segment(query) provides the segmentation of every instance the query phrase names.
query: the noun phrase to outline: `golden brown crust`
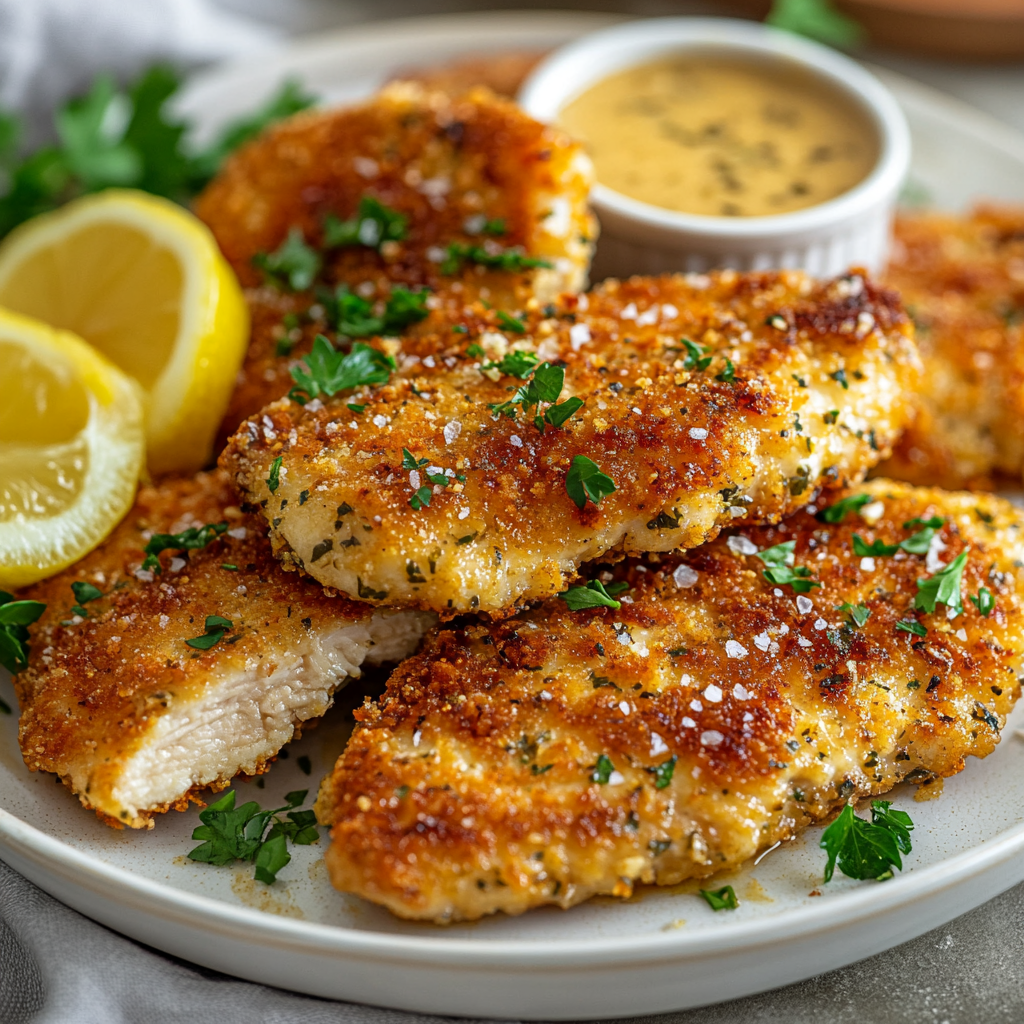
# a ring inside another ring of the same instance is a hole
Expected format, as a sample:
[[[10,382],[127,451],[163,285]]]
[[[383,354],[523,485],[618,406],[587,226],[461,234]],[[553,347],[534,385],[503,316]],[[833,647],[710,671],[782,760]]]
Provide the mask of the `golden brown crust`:
[[[230,158],[224,169],[197,200],[196,212],[208,224],[245,287],[253,321],[251,347],[222,430],[226,436],[241,419],[288,392],[290,364],[306,353],[317,330],[329,333],[322,315],[297,334],[290,354],[281,355],[277,344],[286,333],[280,321],[285,312],[304,313],[316,304],[311,292],[282,295],[260,285],[261,276],[251,263],[255,254],[275,251],[292,228],[300,228],[311,246],[322,246],[324,219],[331,214],[343,220],[354,216],[362,197],[370,196],[408,217],[408,237],[373,248],[361,245],[332,250],[320,279],[323,285],[348,284],[365,298],[382,302],[395,286],[431,288],[438,313],[483,298],[497,306],[516,307],[536,293],[543,298],[584,287],[597,225],[586,204],[593,171],[580,146],[558,129],[542,126],[509,102],[479,89],[456,98],[400,82],[360,105],[300,114],[271,128]],[[467,264],[454,273],[442,273],[443,250],[452,242],[512,249],[549,261],[551,267],[509,272]],[[504,232],[496,236],[481,231],[483,221],[503,221]]]
[[[800,506],[815,487],[859,479],[886,451],[907,420],[905,395],[915,381],[918,363],[909,325],[894,296],[856,274],[820,285],[798,273],[723,274],[707,276],[644,278],[607,282],[591,294],[523,312],[521,332],[485,309],[466,321],[463,334],[405,340],[393,350],[400,370],[388,385],[361,388],[304,406],[285,399],[242,425],[221,458],[244,492],[272,523],[272,539],[286,559],[331,587],[375,602],[437,609],[501,611],[518,601],[554,594],[580,563],[609,551],[669,550],[697,546],[736,518],[769,522]],[[480,352],[496,358],[511,345],[566,368],[562,400],[575,395],[586,404],[560,428],[537,429],[533,410],[510,417],[491,412],[524,382],[496,370]],[[578,508],[565,489],[568,469],[578,455],[594,460],[617,488],[599,504]],[[415,491],[442,472],[449,473],[450,487],[433,486],[429,507],[410,507]],[[695,366],[682,338],[707,348],[705,366]],[[281,459],[280,490],[271,495],[266,481],[277,458]],[[424,464],[411,473],[402,449]]]
[[[114,797],[125,766],[147,740],[162,715],[200,698],[205,688],[255,659],[269,672],[282,651],[299,644],[305,633],[328,629],[346,617],[357,620],[369,616],[367,606],[328,596],[317,583],[283,571],[272,557],[262,522],[241,512],[226,474],[219,471],[188,479],[172,479],[141,488],[134,508],[105,543],[70,569],[23,592],[20,596],[47,603],[45,614],[31,629],[30,666],[14,678],[21,710],[19,737],[24,760],[30,769],[54,772],[63,777],[85,805],[134,827],[145,826],[151,815],[188,799],[190,786],[167,801],[129,812]],[[162,554],[162,574],[141,571],[146,541],[152,533],[175,533],[190,527],[226,522],[235,535],[224,533],[202,550]],[[204,634],[207,615],[221,615],[234,623],[228,637],[209,651],[192,650],[184,641]],[[90,582],[106,595],[85,604],[85,618],[72,612],[76,602],[71,582]],[[262,771],[268,758],[257,758],[251,769]]]
[[[1024,472],[1024,208],[981,207],[965,218],[933,213],[902,215],[897,219],[892,261],[886,275],[888,283],[898,289],[917,326],[916,334],[926,369],[920,387],[920,408],[915,421],[878,474],[923,484],[989,489],[1008,476],[1018,485]]]
[[[397,81],[415,81],[428,90],[438,90],[457,96],[477,87],[486,87],[499,96],[514,100],[525,79],[548,51],[506,51],[479,57],[469,57],[421,68],[411,68],[396,75]]]
[[[567,907],[598,893],[628,895],[635,881],[674,883],[734,866],[856,797],[883,793],[902,779],[952,775],[963,768],[966,755],[988,755],[1018,694],[1024,631],[1020,601],[1024,547],[1021,515],[1001,499],[911,488],[880,479],[862,486],[873,504],[833,526],[803,510],[778,526],[747,530],[689,553],[618,564],[613,576],[631,585],[621,608],[573,612],[557,599],[498,624],[440,630],[390,677],[385,697],[357,712],[358,726],[317,801],[320,820],[334,824],[327,860],[333,883],[407,917],[446,921],[551,904]],[[969,548],[960,617],[914,611],[917,580]],[[904,522],[936,515],[946,518],[930,556],[903,553],[866,562],[852,552],[852,534],[896,544],[920,528]],[[742,552],[795,541],[795,564],[810,568],[820,587],[803,596],[765,581],[761,560]],[[995,610],[985,619],[968,599],[984,585],[996,596]],[[840,604],[866,607],[871,616],[858,628]],[[928,629],[924,638],[895,628],[901,620],[918,621]],[[672,779],[658,787],[658,773],[674,757]],[[604,756],[606,783],[594,781]]]

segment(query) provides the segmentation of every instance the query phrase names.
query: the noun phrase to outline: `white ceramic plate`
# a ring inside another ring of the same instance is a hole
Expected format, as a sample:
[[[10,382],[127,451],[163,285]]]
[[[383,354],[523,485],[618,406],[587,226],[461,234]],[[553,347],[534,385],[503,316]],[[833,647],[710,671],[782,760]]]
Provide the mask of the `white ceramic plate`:
[[[380,909],[330,889],[318,847],[299,848],[276,884],[269,888],[251,880],[251,868],[213,868],[186,860],[197,812],[168,814],[148,833],[111,831],[83,809],[52,777],[27,773],[17,750],[15,718],[0,716],[0,854],[11,866],[60,899],[100,922],[162,950],[224,972],[310,994],[438,1013],[511,1018],[588,1019],[639,1015],[720,1001],[799,980],[891,947],[946,922],[1024,879],[1024,745],[1009,726],[996,753],[947,783],[941,799],[918,804],[903,790],[894,797],[915,819],[914,850],[902,875],[882,885],[839,879],[820,887],[823,858],[815,831],[718,884],[733,883],[743,903],[737,912],[714,914],[690,887],[648,891],[627,902],[600,899],[568,912],[549,909],[442,929],[400,922]],[[196,79],[181,105],[207,129],[249,108],[286,76],[296,75],[329,100],[350,99],[370,91],[396,69],[433,62],[471,51],[550,47],[612,20],[604,16],[526,14],[435,18],[373,26],[319,39]],[[884,74],[908,115],[913,135],[915,183],[939,206],[956,209],[978,197],[1024,200],[1024,139],[978,112],[897,76]],[[241,793],[271,807],[287,790],[315,786],[342,748],[347,715],[338,708],[270,771],[262,791],[253,784],[240,784]],[[0,697],[14,705],[7,676],[0,679]],[[313,763],[309,778],[297,766],[302,753]]]

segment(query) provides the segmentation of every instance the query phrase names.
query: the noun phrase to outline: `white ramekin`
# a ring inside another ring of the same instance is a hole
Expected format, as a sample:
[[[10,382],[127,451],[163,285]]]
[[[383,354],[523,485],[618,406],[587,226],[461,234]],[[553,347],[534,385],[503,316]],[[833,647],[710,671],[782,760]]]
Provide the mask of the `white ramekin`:
[[[695,272],[726,267],[742,270],[798,267],[820,277],[835,274],[855,265],[879,272],[885,263],[896,196],[909,165],[910,139],[906,122],[893,96],[872,74],[835,50],[757,23],[732,19],[677,17],[629,22],[590,34],[554,52],[540,64],[523,85],[518,101],[529,114],[544,122],[555,122],[562,108],[589,87],[612,73],[675,54],[696,52],[735,57],[774,58],[792,61],[847,95],[864,111],[878,134],[879,157],[872,171],[855,187],[832,200],[794,212],[762,217],[718,217],[670,211],[629,197],[598,182],[591,197],[602,231],[592,278],[678,271]]]

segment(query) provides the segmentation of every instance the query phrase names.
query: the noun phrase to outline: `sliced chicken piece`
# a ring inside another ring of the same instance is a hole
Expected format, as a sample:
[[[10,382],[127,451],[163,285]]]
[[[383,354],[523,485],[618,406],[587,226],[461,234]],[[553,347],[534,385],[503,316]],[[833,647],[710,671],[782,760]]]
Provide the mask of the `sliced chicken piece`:
[[[897,219],[893,258],[887,273],[888,282],[899,290],[917,326],[916,332],[925,368],[920,387],[920,409],[889,460],[879,470],[879,474],[919,483],[950,487],[993,488],[1003,479],[1019,485],[1024,477],[1024,207],[1010,208],[980,208],[964,218],[941,214],[906,214]]]
[[[777,526],[734,532],[685,555],[631,560],[594,575],[614,594],[614,583],[628,583],[619,607],[573,611],[559,598],[497,624],[440,629],[392,675],[383,698],[357,712],[358,726],[318,798],[318,820],[334,825],[326,861],[335,887],[381,904],[402,917],[444,922],[552,904],[567,908],[597,894],[628,895],[637,882],[668,885],[733,867],[860,797],[884,793],[903,780],[926,782],[962,771],[967,756],[986,757],[1018,695],[1024,648],[1024,518],[1006,502],[991,497],[920,489],[876,479],[853,493],[870,496],[840,522],[821,521],[812,505]],[[852,548],[856,536],[893,546],[893,555],[862,556]],[[787,576],[812,588],[796,593]]]
[[[335,336],[328,306],[312,283],[293,292],[284,273],[268,285],[254,261],[279,249],[291,233],[299,232],[314,259],[323,262],[314,284],[332,290],[343,284],[381,314],[396,288],[431,290],[428,305],[436,317],[480,298],[501,308],[518,309],[533,295],[543,300],[584,287],[598,227],[587,205],[593,170],[582,148],[559,129],[539,124],[511,103],[481,88],[456,97],[408,83],[393,84],[365,103],[331,110],[305,112],[274,126],[235,155],[197,201],[196,212],[208,224],[245,286],[253,320],[252,340],[235,395],[224,421],[224,432],[291,388],[289,366],[309,349],[317,331]],[[357,229],[354,237],[337,244],[337,223],[350,221]],[[393,214],[405,221],[388,225]],[[396,333],[392,327],[370,333]]]
[[[611,552],[667,551],[700,545],[729,523],[774,521],[805,503],[816,488],[858,479],[887,452],[906,421],[918,364],[909,324],[894,296],[855,274],[820,285],[798,273],[722,274],[710,276],[643,278],[607,283],[588,295],[536,308],[514,321],[498,312],[487,328],[479,318],[435,341],[419,338],[391,348],[400,371],[387,385],[362,387],[302,405],[289,399],[270,406],[239,429],[220,460],[270,523],[272,540],[284,560],[343,593],[379,604],[418,606],[443,611],[496,611],[559,591],[581,563]]]
[[[325,713],[337,688],[360,674],[360,667],[396,661],[412,652],[432,619],[423,613],[378,611],[328,594],[317,584],[283,572],[271,556],[263,525],[239,511],[225,475],[219,472],[142,488],[134,509],[105,544],[70,569],[24,592],[21,596],[47,603],[47,610],[31,631],[31,663],[14,678],[21,709],[20,744],[28,768],[57,773],[81,801],[110,825],[151,828],[154,814],[173,808],[183,810],[203,787],[223,788],[237,773],[260,774],[306,722]],[[159,557],[160,571],[141,568],[151,536],[201,529],[208,524],[219,526],[205,549],[180,551],[174,543]],[[208,625],[208,616],[219,616],[231,625]]]

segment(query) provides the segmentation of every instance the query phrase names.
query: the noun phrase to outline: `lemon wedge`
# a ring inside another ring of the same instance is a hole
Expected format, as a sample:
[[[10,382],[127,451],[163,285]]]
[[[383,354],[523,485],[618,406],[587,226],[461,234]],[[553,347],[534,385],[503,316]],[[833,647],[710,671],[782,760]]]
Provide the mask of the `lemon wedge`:
[[[138,385],[78,337],[20,315],[0,310],[0,380],[6,382],[0,408],[0,589],[14,589],[47,577],[76,561],[103,540],[131,507],[145,455],[143,412]]]
[[[215,432],[224,413],[248,340],[248,313],[239,284],[208,229],[186,210],[168,201],[136,190],[109,190],[71,202],[55,212],[39,216],[15,229],[0,245],[0,305],[78,334],[139,383],[144,392],[149,470],[154,473],[197,471],[210,461]]]

